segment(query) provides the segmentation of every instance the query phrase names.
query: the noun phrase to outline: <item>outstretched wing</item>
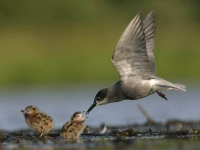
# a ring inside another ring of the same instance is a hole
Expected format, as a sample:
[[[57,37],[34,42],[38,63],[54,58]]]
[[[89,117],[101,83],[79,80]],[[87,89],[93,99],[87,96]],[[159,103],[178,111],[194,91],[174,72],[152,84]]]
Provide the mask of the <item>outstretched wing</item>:
[[[155,32],[156,27],[155,24],[155,16],[154,11],[151,11],[146,17],[143,21],[143,28],[145,36],[145,40],[147,52],[148,58],[151,66],[155,75],[156,75],[156,68],[154,58],[154,52],[153,54],[154,44]]]
[[[113,64],[116,68],[119,73],[120,77],[121,80],[129,76],[139,76],[144,79],[154,77],[154,72],[150,64],[148,55],[147,54],[147,50],[145,40],[145,36],[143,27],[143,23],[141,18],[141,14],[139,12],[133,19],[129,24],[123,33],[119,41],[112,57],[112,62]]]

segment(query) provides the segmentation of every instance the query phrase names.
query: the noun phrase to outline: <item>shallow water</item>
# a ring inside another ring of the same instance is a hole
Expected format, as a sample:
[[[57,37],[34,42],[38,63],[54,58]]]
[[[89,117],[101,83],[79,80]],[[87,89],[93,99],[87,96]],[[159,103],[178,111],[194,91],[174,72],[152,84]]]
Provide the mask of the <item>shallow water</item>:
[[[151,150],[149,149],[160,150],[164,149],[173,150],[179,149],[182,150],[189,150],[187,149],[194,150],[199,149],[199,135],[188,135],[180,134],[177,136],[173,136],[161,134],[157,135],[151,135],[144,133],[143,135],[139,135],[130,137],[117,137],[109,135],[93,134],[82,134],[79,139],[73,140],[67,139],[63,139],[56,135],[56,136],[51,135],[45,138],[39,138],[36,136],[30,134],[25,132],[14,134],[5,134],[6,138],[7,139],[3,138],[3,143],[0,148],[5,149],[38,149],[45,150],[63,149],[84,150],[88,149],[103,150],[130,150],[134,149]]]
[[[65,122],[69,120],[70,116],[76,111],[80,111],[87,110],[93,102],[93,98],[100,89],[107,86],[79,85],[81,86],[53,87],[40,87],[24,88],[0,89],[0,129],[6,130],[10,130],[27,129],[27,125],[25,123],[24,118],[20,110],[24,109],[27,105],[34,105],[38,107],[43,111],[50,115],[53,119],[55,123],[55,128],[60,129]],[[191,121],[192,120],[196,121],[200,120],[199,109],[199,104],[200,86],[191,86],[187,88],[187,92],[171,91],[164,92],[169,100],[169,101],[164,100],[156,94],[150,96],[136,101],[132,101],[128,100],[116,103],[114,103],[102,106],[98,106],[91,111],[87,120],[85,124],[92,126],[98,126],[102,123],[109,125],[116,125],[114,126],[125,125],[135,123],[144,123],[146,119],[138,108],[140,104],[155,121],[164,123],[170,119],[179,119],[187,121]]]

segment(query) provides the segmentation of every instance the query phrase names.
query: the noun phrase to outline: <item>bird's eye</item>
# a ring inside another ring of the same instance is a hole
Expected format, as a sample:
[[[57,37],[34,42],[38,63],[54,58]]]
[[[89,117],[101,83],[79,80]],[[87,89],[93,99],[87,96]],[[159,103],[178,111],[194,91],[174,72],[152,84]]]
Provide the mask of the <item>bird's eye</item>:
[[[96,100],[99,101],[100,99],[100,97],[96,97]]]

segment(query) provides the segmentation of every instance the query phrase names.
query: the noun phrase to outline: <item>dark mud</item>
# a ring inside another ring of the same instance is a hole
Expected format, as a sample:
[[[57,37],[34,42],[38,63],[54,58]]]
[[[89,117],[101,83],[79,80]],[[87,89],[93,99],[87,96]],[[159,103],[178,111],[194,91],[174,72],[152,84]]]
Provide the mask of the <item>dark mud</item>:
[[[115,149],[147,149],[151,148],[156,149],[161,149],[164,147],[167,149],[174,149],[174,147],[183,147],[180,149],[185,150],[186,148],[195,149],[200,147],[200,122],[187,122],[176,120],[172,121],[172,120],[163,125],[155,122],[147,122],[142,125],[130,125],[122,127],[118,126],[107,126],[107,129],[105,133],[101,134],[100,133],[102,129],[101,127],[97,128],[87,127],[84,133],[80,137],[80,138],[75,140],[63,139],[59,136],[59,130],[54,130],[49,134],[43,137],[38,137],[40,136],[30,130],[23,130],[10,132],[6,131],[1,131],[0,135],[1,145],[1,149],[71,149],[75,150],[96,149],[102,149],[106,150]]]

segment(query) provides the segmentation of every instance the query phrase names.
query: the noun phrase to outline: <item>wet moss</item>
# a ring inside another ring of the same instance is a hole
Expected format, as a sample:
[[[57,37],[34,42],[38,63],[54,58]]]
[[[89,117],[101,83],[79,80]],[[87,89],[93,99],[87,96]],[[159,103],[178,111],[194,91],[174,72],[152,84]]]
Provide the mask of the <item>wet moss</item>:
[[[199,128],[189,128],[187,127],[183,129],[175,131],[171,131],[167,129],[165,125],[161,126],[163,127],[157,126],[140,126],[140,128],[133,126],[133,128],[127,127],[116,127],[111,128],[107,125],[107,131],[105,134],[95,133],[99,129],[90,127],[89,133],[86,132],[81,135],[79,139],[72,140],[66,139],[62,139],[59,134],[60,130],[55,130],[51,133],[45,136],[41,137],[33,132],[28,130],[22,130],[13,132],[1,131],[0,134],[0,138],[1,140],[0,145],[4,150],[10,146],[14,149],[13,147],[17,147],[17,149],[37,148],[41,146],[41,145],[46,146],[52,148],[65,149],[69,149],[73,147],[80,149],[84,146],[84,149],[97,149],[101,150],[103,147],[103,150],[110,149],[131,149],[136,147],[139,149],[143,149],[153,146],[150,144],[156,145],[155,142],[162,144],[166,146],[167,141],[177,141],[171,143],[176,144],[180,144],[178,140],[185,140],[195,142],[195,143],[200,141],[200,132]],[[146,143],[140,141],[142,140],[148,142]],[[157,145],[158,149],[162,147]],[[153,138],[153,141],[148,141]],[[166,129],[164,130],[158,130],[160,129]]]
[[[136,132],[131,128],[126,130],[125,130],[121,132],[117,130],[115,130],[108,134],[111,136],[121,137],[128,136],[128,137],[137,136],[137,132]]]

